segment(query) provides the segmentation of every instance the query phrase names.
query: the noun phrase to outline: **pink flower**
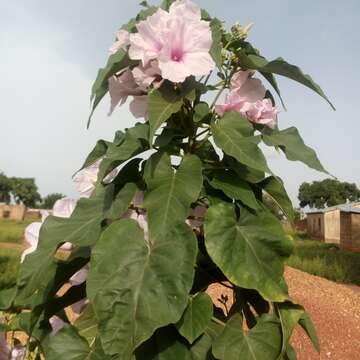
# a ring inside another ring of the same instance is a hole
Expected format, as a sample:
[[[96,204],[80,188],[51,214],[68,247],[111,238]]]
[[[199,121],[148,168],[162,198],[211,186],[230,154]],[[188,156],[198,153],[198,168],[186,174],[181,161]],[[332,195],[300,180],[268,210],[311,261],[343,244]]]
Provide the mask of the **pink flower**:
[[[42,222],[36,222],[32,223],[26,227],[24,235],[25,241],[31,246],[22,253],[21,258],[21,262],[23,262],[26,256],[36,251],[38,244],[39,240],[39,236],[41,228],[47,216],[43,216]],[[69,198],[64,198],[57,201],[54,206],[53,211],[53,215],[57,217],[68,218],[71,216],[75,208],[77,201]],[[67,242],[60,247],[60,249],[65,250],[72,250],[72,244]]]
[[[170,17],[169,13],[161,9],[159,9],[156,13],[149,17],[145,20],[140,22],[137,26],[138,33],[132,34],[130,36],[130,42],[129,55],[131,59],[142,60],[143,67],[147,65],[149,61],[157,58],[164,44],[163,42],[162,33],[166,28],[166,24]]]
[[[144,68],[141,64],[133,69],[132,72],[135,82],[142,91],[146,92],[150,86],[154,83],[154,87],[158,88],[162,82],[161,75],[161,71],[158,65],[157,61],[153,60],[146,65]]]
[[[274,108],[270,99],[263,99],[262,101],[258,101],[254,103],[247,113],[248,118],[254,123],[263,124],[273,129],[276,127],[277,121],[277,115],[278,111],[275,107]]]
[[[225,99],[225,103],[220,105],[216,105],[215,110],[219,116],[223,116],[227,112],[234,111],[238,112],[243,116],[247,118],[252,122],[266,125],[272,128],[276,127],[277,115],[277,110],[272,105],[271,101],[268,99],[264,99],[266,92],[266,90],[259,79],[252,78],[251,76],[253,72],[249,71],[241,71],[233,76],[230,86],[230,91]]]
[[[58,217],[65,218],[69,218],[72,214],[76,206],[77,202],[76,200],[68,198],[62,198],[64,199],[57,200],[55,204],[54,205],[52,215]]]
[[[109,52],[111,55],[116,53],[118,50],[122,49],[126,49],[126,48],[130,43],[130,34],[128,31],[120,29],[117,33],[116,36],[116,40],[109,50]]]
[[[100,158],[95,162],[91,165],[77,172],[73,178],[74,183],[76,188],[79,193],[81,198],[90,198],[92,194],[95,189],[98,178],[99,169],[103,158]],[[119,168],[115,168],[105,177],[103,181],[107,184],[112,182],[119,172]]]
[[[148,109],[147,102],[147,96],[145,95],[141,96],[134,96],[134,97],[130,104],[130,110],[136,119],[137,118],[147,118],[147,107]]]
[[[172,4],[169,13],[161,9],[151,16],[137,25],[138,33],[130,35],[130,42],[129,55],[131,59],[141,60],[144,67],[152,60],[158,60],[158,65],[161,71],[162,78],[167,79],[173,82],[183,82],[187,77],[192,75],[197,76],[206,75],[215,68],[215,64],[209,52],[212,45],[212,35],[209,23],[201,20],[201,12],[199,8],[189,0],[179,0]]]
[[[111,100],[111,107],[109,113],[110,116],[114,110],[116,106],[120,106],[124,104],[130,95],[137,96],[142,95],[143,91],[138,85],[135,81],[132,71],[130,69],[126,69],[119,74],[110,78],[109,81],[109,92]]]
[[[201,10],[197,5],[192,2],[188,0],[178,0],[173,3],[170,7],[169,11],[170,15],[182,17],[192,20],[201,20]]]

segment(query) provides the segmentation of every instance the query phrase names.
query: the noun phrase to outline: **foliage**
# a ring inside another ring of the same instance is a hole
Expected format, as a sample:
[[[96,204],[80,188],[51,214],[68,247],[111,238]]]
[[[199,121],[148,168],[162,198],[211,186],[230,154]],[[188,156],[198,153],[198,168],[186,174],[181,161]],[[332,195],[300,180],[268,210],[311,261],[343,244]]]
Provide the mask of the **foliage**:
[[[0,244],[1,242],[8,243],[21,243],[23,239],[24,231],[27,225],[31,222],[27,220],[23,221],[17,221],[6,219],[1,219],[0,222]]]
[[[360,200],[360,191],[354,183],[341,182],[333,179],[326,179],[322,181],[315,181],[310,184],[306,182],[300,185],[298,197],[300,201],[300,206],[303,207],[309,206],[312,208],[316,208],[321,209],[325,207],[333,206],[346,203],[347,202],[352,202]]]
[[[17,204],[23,203],[26,207],[35,207],[37,203],[41,201],[41,197],[39,193],[38,194],[38,189],[34,178],[19,178],[13,177],[15,178],[11,178],[11,193],[14,199]]]
[[[41,208],[46,209],[52,209],[57,200],[61,199],[65,197],[66,196],[60,193],[53,193],[48,195],[42,199],[42,203],[40,205]]]
[[[193,6],[189,17],[176,17],[176,21],[199,21],[196,25],[205,35],[204,45],[196,56],[218,69],[218,80],[205,73],[203,77],[188,76],[184,82],[175,83],[164,77],[157,73],[149,86],[125,95],[146,99],[146,122],[116,133],[113,142],[100,140],[87,158],[82,168],[87,172],[90,165],[98,164],[96,181],[89,181],[91,197],[80,199],[70,218],[48,216],[42,225],[36,251],[27,255],[20,269],[15,287],[0,295],[0,310],[17,313],[17,327],[31,335],[32,345],[48,359],[119,359],[123,360],[192,359],[286,359],[294,358],[289,339],[297,322],[305,328],[317,349],[318,342],[311,323],[302,307],[292,302],[283,276],[284,265],[293,251],[293,243],[267,205],[264,196],[268,196],[289,220],[293,219],[293,210],[282,181],[272,173],[260,146],[264,144],[281,150],[289,160],[300,161],[315,169],[325,172],[314,151],[305,145],[295,127],[281,130],[276,126],[267,126],[267,119],[257,116],[257,122],[242,111],[228,111],[223,116],[214,108],[223,91],[231,87],[234,76],[246,76],[245,80],[258,84],[246,69],[258,70],[280,94],[274,74],[280,74],[305,85],[327,99],[318,85],[297,67],[280,59],[269,62],[244,39],[244,31],[237,32],[240,36],[225,30],[219,20],[211,18],[206,11],[195,13]],[[115,104],[124,102],[124,92],[111,92],[109,80],[120,83],[134,76],[132,70],[145,71],[124,46],[111,55],[105,67],[100,70],[92,90],[92,113],[109,90]],[[205,292],[209,284],[224,282],[232,289],[234,303],[226,314],[217,309]],[[145,9],[121,29],[140,33],[137,23],[158,11],[144,2]],[[88,306],[77,321],[70,321],[63,309],[87,298]],[[190,61],[188,69],[174,60],[173,66],[195,75],[202,71],[202,65]],[[61,317],[67,324],[55,335],[51,334],[51,318]],[[252,103],[252,111],[258,106],[266,118],[269,98]],[[83,269],[89,269],[86,281],[75,284],[72,278]],[[65,243],[72,243],[72,250],[68,255],[59,257],[58,249]],[[214,102],[209,105],[204,102],[203,95],[216,90]],[[183,6],[183,2],[163,1],[162,8],[168,10],[172,5]],[[206,51],[207,35],[212,35],[213,44]],[[271,102],[270,116],[277,115]],[[173,23],[154,21],[154,26]],[[155,16],[169,16],[161,10]],[[145,51],[154,44],[145,42]],[[167,36],[169,32],[161,32],[155,36]],[[242,325],[246,320],[247,330]]]
[[[317,241],[305,239],[295,241],[295,249],[294,253],[289,259],[288,264],[293,267],[311,274],[323,277],[336,282],[360,285],[360,254],[340,249],[335,244],[327,244]]]
[[[9,203],[11,199],[10,193],[11,191],[11,184],[10,180],[4,173],[0,173],[0,202]]]

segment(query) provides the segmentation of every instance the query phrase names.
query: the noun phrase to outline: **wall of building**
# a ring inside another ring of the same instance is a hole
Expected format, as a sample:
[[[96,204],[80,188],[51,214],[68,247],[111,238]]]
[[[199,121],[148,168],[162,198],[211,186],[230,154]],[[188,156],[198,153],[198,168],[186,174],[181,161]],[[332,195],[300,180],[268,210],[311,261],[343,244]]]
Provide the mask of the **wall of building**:
[[[0,205],[0,219],[9,219],[18,221],[22,221],[24,219],[26,211],[26,207],[23,205],[9,205],[2,203]]]
[[[324,221],[325,225],[324,228],[324,232],[325,242],[328,243],[333,243],[340,244],[340,210],[337,209],[335,210],[324,213]]]
[[[312,214],[308,214],[307,219],[307,229],[308,233],[311,237],[316,238],[322,240],[324,240],[324,214],[322,213],[314,213]]]
[[[341,212],[341,240],[340,244],[341,248],[348,250],[355,251],[360,251],[360,214],[355,213],[351,213]]]

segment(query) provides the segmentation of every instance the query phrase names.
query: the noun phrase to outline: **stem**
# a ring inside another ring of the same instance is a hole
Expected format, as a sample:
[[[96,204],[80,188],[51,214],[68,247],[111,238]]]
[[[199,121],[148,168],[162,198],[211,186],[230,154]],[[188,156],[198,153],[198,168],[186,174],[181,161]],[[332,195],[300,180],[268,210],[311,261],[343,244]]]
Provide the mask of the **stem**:
[[[217,102],[220,97],[226,88],[226,84],[224,84],[222,88],[219,91],[215,97],[210,107],[210,109],[213,109]]]
[[[211,320],[216,323],[222,326],[225,326],[226,324],[220,320],[215,317],[212,317]]]
[[[206,78],[204,82],[204,85],[206,85],[210,78],[212,74],[212,71],[211,71]]]

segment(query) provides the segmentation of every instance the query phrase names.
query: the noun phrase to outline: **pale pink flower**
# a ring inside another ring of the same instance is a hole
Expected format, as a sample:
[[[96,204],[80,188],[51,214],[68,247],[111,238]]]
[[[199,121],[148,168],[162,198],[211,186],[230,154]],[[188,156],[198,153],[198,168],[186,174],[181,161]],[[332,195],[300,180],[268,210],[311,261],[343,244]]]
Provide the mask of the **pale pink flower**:
[[[158,65],[161,71],[162,78],[167,79],[173,82],[182,82],[189,76],[199,76],[208,74],[215,68],[215,64],[209,52],[212,45],[212,35],[209,22],[202,21],[200,10],[196,5],[189,1],[177,1],[172,6],[169,13],[161,9],[151,16],[137,25],[138,33],[130,35],[130,42],[129,55],[131,59],[141,60],[144,67],[152,60],[158,60]]]
[[[77,172],[73,178],[74,183],[77,190],[81,198],[90,198],[92,194],[95,189],[98,178],[98,175],[103,156],[91,165]],[[107,184],[112,182],[118,174],[120,170],[119,168],[115,168],[105,177],[103,181]]]
[[[192,1],[188,0],[178,0],[173,3],[170,7],[169,11],[170,15],[172,15],[187,18],[185,19],[197,20],[201,20],[201,9],[195,4]]]
[[[259,79],[252,78],[253,71],[241,71],[233,76],[230,86],[230,91],[226,96],[224,104],[216,105],[215,110],[221,118],[226,112],[235,111],[240,113],[244,117],[255,123],[263,124],[273,128],[276,126],[277,116],[277,110],[272,105],[271,101],[268,99],[264,99],[266,92],[266,90]]]
[[[258,101],[247,111],[247,115],[250,120],[255,123],[267,125],[269,127],[273,129],[276,127],[277,121],[277,115],[278,111],[275,107],[274,108],[270,99],[263,99],[262,101]]]
[[[26,256],[36,251],[38,244],[39,240],[39,236],[41,228],[47,216],[43,216],[42,222],[36,222],[32,223],[26,227],[24,235],[25,241],[31,246],[22,253],[21,258],[21,262],[23,262]],[[72,199],[64,198],[57,201],[54,205],[53,211],[53,215],[57,217],[68,218],[71,216],[75,208],[77,201]],[[59,247],[62,250],[72,250],[72,244],[68,242]]]
[[[22,344],[17,344],[11,351],[11,353],[10,360],[23,360],[25,359],[26,351],[26,347],[21,345]]]
[[[81,198],[89,198],[92,194],[95,188],[98,176],[100,164],[101,164],[102,158],[101,158],[91,165],[79,171],[73,178],[74,183],[77,190]]]
[[[111,100],[111,105],[109,114],[110,116],[118,104],[120,106],[124,104],[130,95],[137,96],[142,95],[143,91],[138,85],[135,81],[132,71],[130,69],[126,69],[119,74],[114,76],[109,79],[109,92]]]
[[[110,47],[109,52],[111,55],[116,53],[118,50],[123,49],[125,50],[130,43],[130,34],[128,31],[121,29],[116,33],[116,40],[112,46]]]
[[[130,42],[129,55],[131,59],[141,60],[143,65],[146,66],[148,62],[157,58],[164,44],[162,34],[166,29],[166,24],[170,17],[169,13],[161,9],[159,9],[156,13],[150,16],[145,20],[136,25],[138,33],[130,34]]]
[[[72,214],[76,206],[77,202],[78,201],[67,197],[64,198],[56,201],[53,208],[53,213],[52,211],[53,216],[64,218],[69,218]]]
[[[54,315],[49,320],[50,324],[52,328],[52,330],[50,334],[50,336],[54,336],[64,327],[66,323],[59,317]]]
[[[86,306],[89,302],[89,300],[87,299],[83,299],[71,305],[71,308],[74,313],[78,314],[78,315],[82,313]]]
[[[148,99],[146,95],[141,95],[143,96],[134,96],[134,97],[130,104],[130,110],[132,114],[133,114],[135,118],[145,118],[146,120],[148,113],[148,108],[147,101]]]
[[[70,279],[69,281],[71,285],[76,286],[80,285],[86,281],[88,274],[89,270],[89,266],[85,266],[74,274]]]
[[[158,65],[157,61],[154,60],[150,62],[144,67],[141,64],[133,69],[132,72],[135,82],[142,91],[146,92],[151,85],[155,82],[154,87],[157,88],[161,85],[162,81],[161,76],[161,71]]]

